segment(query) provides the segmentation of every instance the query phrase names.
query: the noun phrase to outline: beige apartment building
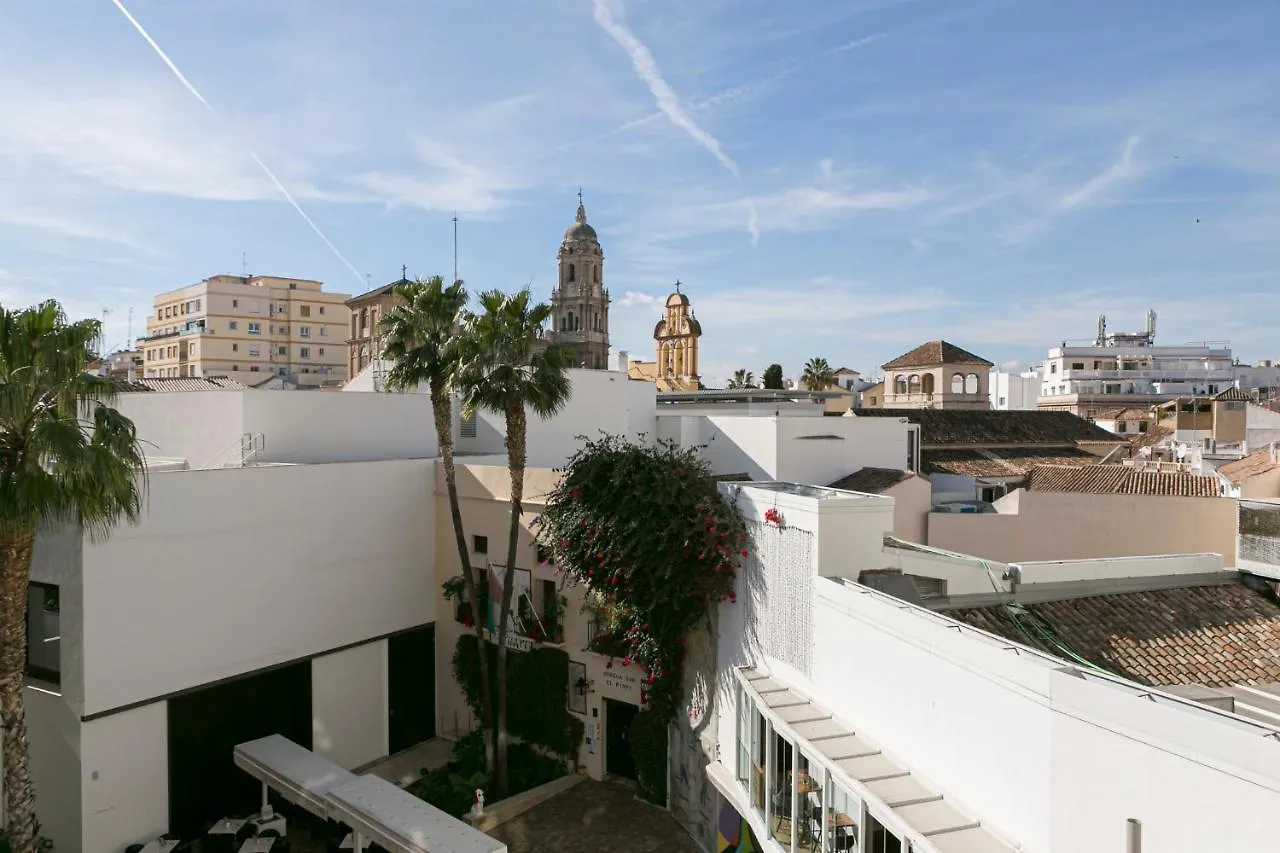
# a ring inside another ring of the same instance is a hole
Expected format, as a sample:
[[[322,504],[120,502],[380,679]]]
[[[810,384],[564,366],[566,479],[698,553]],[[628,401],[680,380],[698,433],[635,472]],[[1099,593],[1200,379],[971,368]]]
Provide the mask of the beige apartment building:
[[[346,333],[350,314],[344,305],[350,294],[324,292],[320,281],[264,276],[214,275],[198,283],[157,295],[147,323],[147,335],[138,340],[144,378],[223,376],[253,386],[277,377],[301,387],[313,387],[347,380]]]

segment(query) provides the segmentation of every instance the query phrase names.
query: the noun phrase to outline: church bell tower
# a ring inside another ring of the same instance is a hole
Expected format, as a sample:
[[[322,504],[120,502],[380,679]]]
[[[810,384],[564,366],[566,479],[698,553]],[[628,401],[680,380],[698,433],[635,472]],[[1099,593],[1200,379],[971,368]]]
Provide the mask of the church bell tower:
[[[557,255],[558,267],[557,283],[551,297],[554,327],[552,334],[552,342],[573,349],[572,366],[593,369],[607,369],[609,352],[608,321],[609,295],[603,284],[603,253],[595,230],[588,224],[580,190],[575,222],[567,229]]]

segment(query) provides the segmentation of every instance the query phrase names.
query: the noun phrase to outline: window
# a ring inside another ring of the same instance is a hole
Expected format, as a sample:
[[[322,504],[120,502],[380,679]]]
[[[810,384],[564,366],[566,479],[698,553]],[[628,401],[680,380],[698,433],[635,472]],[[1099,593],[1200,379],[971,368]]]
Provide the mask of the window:
[[[1085,369],[1085,364],[1082,362],[1073,362],[1071,366],[1071,370],[1081,370]]]
[[[574,282],[576,279],[576,272],[574,263],[567,266],[567,275],[566,280],[569,282]]]
[[[301,347],[299,351],[299,355],[301,359],[306,359],[310,358],[310,349],[307,347]]]
[[[934,393],[935,387],[935,380],[933,374],[926,374],[922,377],[921,388],[923,393],[928,394]],[[849,384],[852,385],[852,380]]]
[[[197,312],[201,311],[201,300],[197,298],[194,302],[194,310]]]
[[[261,335],[261,324],[258,322],[249,322],[247,329],[248,334],[253,335]]]
[[[229,329],[233,331],[238,330],[238,322],[234,320],[229,321]]]
[[[58,586],[30,581],[28,585],[27,644],[26,673],[30,676],[56,685],[60,683],[60,595]]]
[[[1218,386],[1215,384],[1209,384],[1208,388],[1208,392],[1211,396],[1218,393]]]
[[[1146,433],[1148,429],[1148,422],[1144,421],[1140,421],[1138,425],[1138,429],[1139,433]]]
[[[475,554],[487,554],[488,544],[487,536],[473,535],[473,547],[472,549]]]
[[[1225,404],[1226,410],[1231,411],[1240,411],[1245,409],[1246,405],[1244,401],[1226,401]]]
[[[163,319],[163,310],[161,309],[157,309],[157,318],[158,320]]]
[[[1051,363],[1050,366],[1050,373],[1052,374],[1057,373],[1057,364],[1055,363]]]
[[[325,307],[320,305],[319,310],[319,314],[324,316],[325,312]]]
[[[239,302],[238,304],[238,299],[233,299],[232,302],[232,307],[234,308],[238,308]]]
[[[166,319],[172,317],[172,307],[166,307],[164,310]]]
[[[1127,425],[1125,421],[1121,420],[1116,422],[1116,433],[1125,433],[1127,430]]]
[[[309,305],[300,305],[300,315],[303,317],[311,317],[311,309]]]
[[[250,372],[259,372],[260,368],[256,365],[252,365],[249,369]]]
[[[873,815],[867,815],[867,853],[902,853],[903,848],[902,841],[885,827]]]
[[[283,356],[287,356],[288,350],[286,346],[281,346],[277,348],[277,354]]]
[[[289,285],[289,289],[292,290],[296,290],[297,288],[297,284],[295,283],[290,283]]]
[[[913,374],[908,378],[908,394],[918,394],[920,391],[920,379],[919,375]]]
[[[318,355],[322,358],[325,354],[325,350],[322,346],[318,351]]]
[[[895,379],[895,390],[897,394],[907,394],[907,379],[905,375],[898,375]]]
[[[473,411],[468,414],[464,414],[460,423],[460,438],[476,438],[477,434],[477,428],[476,413]]]
[[[310,326],[301,326],[299,331],[300,336],[305,338],[310,337]]]
[[[319,335],[322,336],[327,336],[327,331],[326,327],[322,326],[319,329]]]
[[[793,816],[796,812],[793,794],[797,788],[794,784],[797,780],[794,763],[794,748],[791,742],[774,731],[770,739],[771,747],[769,774],[770,787],[769,798],[769,808],[770,824],[774,838],[788,850],[793,849],[791,835],[795,822]]]
[[[965,381],[965,387],[964,389],[966,394],[977,394],[979,390],[979,376],[975,373],[966,374]]]
[[[956,394],[960,394],[964,392],[964,386],[965,382],[963,374],[956,373],[952,375],[951,386],[951,393]]]
[[[249,356],[260,356],[260,348],[258,344],[255,343],[250,345],[249,352]]]

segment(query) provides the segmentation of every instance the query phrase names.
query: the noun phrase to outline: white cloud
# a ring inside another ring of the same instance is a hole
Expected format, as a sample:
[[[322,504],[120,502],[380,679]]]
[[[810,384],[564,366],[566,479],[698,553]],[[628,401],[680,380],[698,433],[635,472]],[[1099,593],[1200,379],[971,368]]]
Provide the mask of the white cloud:
[[[370,172],[357,177],[357,183],[379,200],[391,205],[402,205],[443,212],[453,211],[482,216],[512,203],[504,194],[519,188],[519,182],[495,170],[490,170],[462,159],[447,146],[439,141],[420,135],[412,137],[413,149],[423,169],[412,172]]]
[[[736,178],[740,175],[737,165],[724,151],[719,141],[696,122],[681,104],[677,95],[663,77],[651,52],[623,22],[621,0],[594,0],[594,16],[598,25],[623,48],[628,55],[639,78],[647,85],[659,108],[672,124],[684,131]]]
[[[40,231],[71,238],[121,246],[154,255],[157,250],[132,236],[117,230],[102,227],[57,215],[38,213],[32,210],[21,211],[0,211],[0,224]]]
[[[1133,162],[1133,155],[1141,141],[1141,136],[1133,135],[1127,139],[1120,156],[1113,164],[1091,179],[1062,197],[1059,205],[1064,209],[1071,209],[1089,203],[1116,185],[1134,178],[1139,173]]]
[[[885,288],[824,277],[804,282],[789,290],[786,300],[779,299],[775,287],[742,288],[699,295],[694,304],[702,318],[714,318],[714,330],[762,328],[777,333],[786,329],[815,329],[820,322],[822,328],[836,335],[856,335],[850,322],[920,312],[956,304],[955,300],[943,291],[933,288],[908,291],[895,288]]]
[[[750,232],[756,240],[763,231],[799,232],[824,230],[834,227],[841,218],[871,211],[891,211],[915,208],[935,198],[936,193],[923,187],[904,187],[892,189],[861,189],[853,187],[805,185],[789,188],[770,195],[757,195],[731,201],[711,204],[691,211],[693,224],[705,230],[736,230],[744,218],[748,220]]]
[[[633,291],[626,291],[623,297],[616,303],[617,307],[625,309],[640,307],[652,307],[658,305],[661,301],[660,297],[655,296],[641,292]]]

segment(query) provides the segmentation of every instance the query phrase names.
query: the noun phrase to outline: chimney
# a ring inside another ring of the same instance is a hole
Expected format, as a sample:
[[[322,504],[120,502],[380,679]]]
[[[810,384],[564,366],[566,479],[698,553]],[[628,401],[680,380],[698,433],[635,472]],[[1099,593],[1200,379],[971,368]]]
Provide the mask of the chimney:
[[[618,350],[618,371],[624,374],[628,373],[629,369],[629,355],[627,351],[623,350]]]

